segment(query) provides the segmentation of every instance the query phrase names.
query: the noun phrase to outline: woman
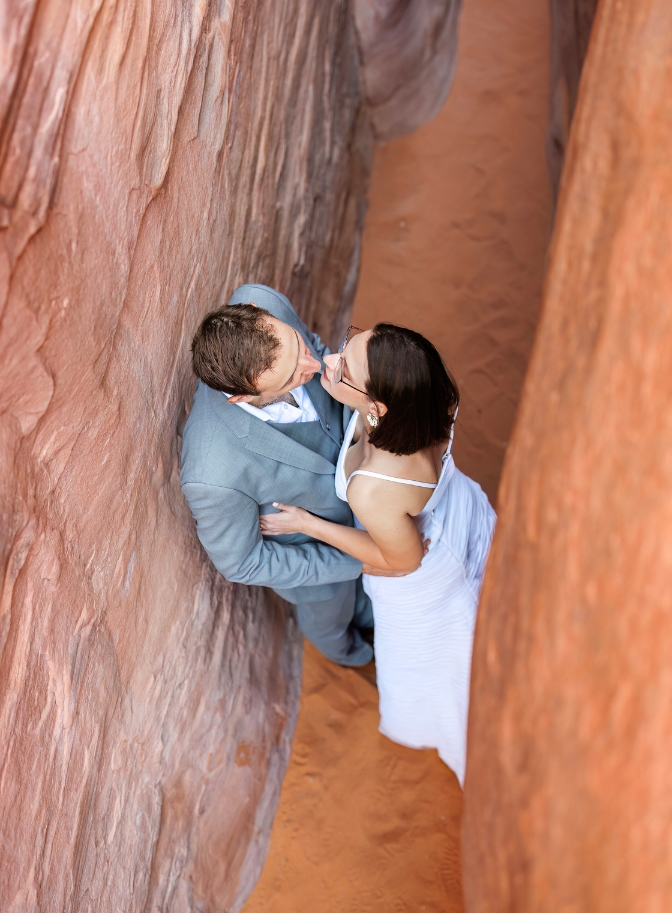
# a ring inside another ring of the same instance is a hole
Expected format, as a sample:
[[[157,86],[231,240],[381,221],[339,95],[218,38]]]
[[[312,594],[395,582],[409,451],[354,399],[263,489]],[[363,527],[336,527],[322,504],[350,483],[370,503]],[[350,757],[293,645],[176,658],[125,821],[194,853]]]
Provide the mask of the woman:
[[[381,716],[380,731],[393,740],[414,748],[434,747],[463,783],[466,756],[466,734],[471,654],[477,602],[496,515],[479,486],[456,469],[451,454],[453,427],[460,395],[434,346],[417,332],[387,324],[379,324],[371,331],[350,328],[336,354],[326,356],[322,384],[330,395],[353,410],[336,469],[336,493],[349,502],[356,519],[356,529],[333,524],[296,507],[275,503],[280,512],[261,517],[262,532],[268,536],[298,531],[343,550],[388,576],[364,575],[364,586],[373,603],[376,664]]]

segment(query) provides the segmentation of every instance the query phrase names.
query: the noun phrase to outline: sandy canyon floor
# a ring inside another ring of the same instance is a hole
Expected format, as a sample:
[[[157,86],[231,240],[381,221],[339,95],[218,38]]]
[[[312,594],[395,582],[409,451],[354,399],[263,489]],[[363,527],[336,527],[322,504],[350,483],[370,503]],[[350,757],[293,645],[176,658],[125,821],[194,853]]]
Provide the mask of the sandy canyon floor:
[[[353,322],[363,328],[382,320],[413,327],[434,341],[461,385],[462,400],[455,441],[456,464],[481,484],[493,503],[536,326],[551,219],[551,197],[544,151],[548,117],[549,29],[547,6],[523,0],[466,0],[460,28],[460,54],[452,93],[438,116],[420,130],[377,150],[363,245],[363,262]],[[434,752],[414,752],[391,743],[378,733],[377,695],[372,686],[354,672],[332,665],[306,644],[301,707],[292,756],[273,831],[268,863],[244,913],[383,913],[413,911],[448,913],[462,910],[459,839],[462,794],[456,780]]]
[[[285,781],[271,841],[271,850],[261,879],[245,909],[245,913],[301,913],[305,911],[374,913],[414,910],[430,913],[460,913],[462,906],[459,854],[459,830],[462,796],[458,781],[433,751],[417,752],[395,744],[378,733],[377,690],[356,672],[332,664],[307,643],[304,658],[302,698],[291,763]]]

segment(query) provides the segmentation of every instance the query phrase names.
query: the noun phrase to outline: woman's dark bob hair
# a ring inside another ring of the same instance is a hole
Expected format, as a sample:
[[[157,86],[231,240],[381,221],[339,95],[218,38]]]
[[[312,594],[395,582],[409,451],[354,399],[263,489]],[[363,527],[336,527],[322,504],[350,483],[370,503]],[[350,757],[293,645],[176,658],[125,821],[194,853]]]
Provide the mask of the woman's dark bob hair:
[[[398,455],[409,455],[448,440],[454,422],[459,400],[459,390],[434,346],[420,334],[409,329],[385,323],[377,323],[367,344],[367,354],[369,378],[366,387],[369,397],[387,406],[387,412],[369,434],[369,442],[379,449]]]

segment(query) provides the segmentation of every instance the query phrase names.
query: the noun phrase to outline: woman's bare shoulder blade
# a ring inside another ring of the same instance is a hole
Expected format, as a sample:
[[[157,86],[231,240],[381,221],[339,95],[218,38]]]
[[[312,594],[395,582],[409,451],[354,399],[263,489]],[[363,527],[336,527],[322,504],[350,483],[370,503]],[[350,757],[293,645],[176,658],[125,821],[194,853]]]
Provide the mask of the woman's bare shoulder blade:
[[[355,515],[364,523],[364,518],[371,515],[384,517],[388,520],[395,517],[405,516],[414,510],[418,500],[417,491],[413,487],[369,476],[357,474],[351,479],[347,491],[348,501]]]

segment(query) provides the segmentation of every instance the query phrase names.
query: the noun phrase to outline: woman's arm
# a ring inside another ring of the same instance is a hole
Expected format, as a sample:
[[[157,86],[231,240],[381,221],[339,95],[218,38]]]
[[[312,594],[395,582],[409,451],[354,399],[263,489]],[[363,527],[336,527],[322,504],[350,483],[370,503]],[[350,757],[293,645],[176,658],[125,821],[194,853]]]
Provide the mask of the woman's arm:
[[[336,524],[313,515],[303,509],[277,503],[280,513],[263,515],[260,522],[262,533],[269,535],[279,535],[284,533],[299,532],[329,544],[371,566],[386,571],[412,572],[420,565],[425,549],[416,525],[408,514],[404,513],[394,497],[395,492],[380,490],[392,488],[389,482],[369,486],[367,491],[361,491],[352,506],[366,530],[361,530]]]

